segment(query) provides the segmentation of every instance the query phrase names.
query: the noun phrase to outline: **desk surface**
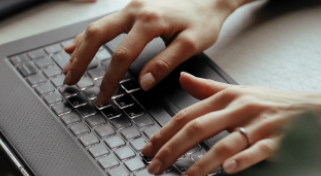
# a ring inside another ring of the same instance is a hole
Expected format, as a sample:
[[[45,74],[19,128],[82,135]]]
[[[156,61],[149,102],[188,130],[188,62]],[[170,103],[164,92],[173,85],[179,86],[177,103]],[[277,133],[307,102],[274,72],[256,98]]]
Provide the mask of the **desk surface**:
[[[321,62],[321,25],[320,21],[321,11],[321,3],[317,0],[278,2],[262,0],[245,6],[239,9],[226,20],[217,43],[205,51],[208,56],[220,66],[233,78],[240,84],[245,85],[253,85],[269,87],[277,89],[303,91],[316,91],[321,90],[321,69],[319,69]],[[0,22],[0,44],[5,43],[81,21],[85,19],[93,18],[124,7],[130,0],[100,0],[96,3],[82,3],[63,1],[55,1],[46,3],[27,10]]]

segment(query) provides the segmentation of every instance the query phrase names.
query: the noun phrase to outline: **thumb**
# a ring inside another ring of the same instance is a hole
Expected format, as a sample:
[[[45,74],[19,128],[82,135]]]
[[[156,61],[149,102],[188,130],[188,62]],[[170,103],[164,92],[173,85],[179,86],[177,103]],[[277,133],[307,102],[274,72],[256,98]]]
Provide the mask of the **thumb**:
[[[201,100],[209,97],[223,90],[228,87],[232,86],[232,85],[224,83],[219,82],[212,80],[200,78],[198,78],[190,74],[185,72],[181,72],[180,81],[181,86],[190,94],[196,98]]]

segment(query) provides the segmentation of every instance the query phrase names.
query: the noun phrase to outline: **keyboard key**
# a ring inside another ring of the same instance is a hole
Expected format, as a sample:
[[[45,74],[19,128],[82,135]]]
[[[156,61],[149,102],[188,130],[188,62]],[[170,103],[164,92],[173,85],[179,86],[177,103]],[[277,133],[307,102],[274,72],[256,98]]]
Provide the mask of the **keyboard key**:
[[[37,69],[31,64],[27,62],[25,63],[24,63],[21,65],[17,66],[18,71],[23,75],[21,76],[25,76],[24,77],[32,75],[37,73]]]
[[[97,60],[102,61],[107,59],[111,59],[111,54],[105,49],[103,50],[101,50],[96,53],[95,58],[97,58]]]
[[[54,66],[43,70],[44,75],[48,78],[49,78],[60,75],[61,74],[61,70],[56,66]]]
[[[121,147],[126,145],[126,143],[118,136],[114,136],[110,137],[104,140],[104,141],[109,148],[112,149]]]
[[[83,106],[87,104],[87,98],[81,93],[76,94],[78,95],[68,98],[67,97],[68,102],[74,107],[72,108],[77,108]]]
[[[46,47],[44,48],[45,50],[48,54],[52,54],[62,51],[63,49],[59,43],[58,44],[54,44]]]
[[[54,64],[54,63],[49,56],[44,56],[46,57],[36,60],[35,61],[35,65],[40,69],[51,66],[55,65]]]
[[[138,158],[134,158],[129,160],[128,160],[124,162],[124,164],[128,169],[129,170],[132,172],[143,168],[145,167],[145,164]]]
[[[83,123],[78,123],[76,124],[71,126],[70,129],[74,135],[77,135],[75,136],[85,133],[89,133],[90,131],[90,129]]]
[[[187,171],[190,166],[194,164],[194,161],[188,157],[186,157],[182,159],[175,162],[176,167],[182,172],[183,172]]]
[[[72,108],[67,102],[63,102],[65,103],[62,103],[52,106],[53,111],[59,116],[66,114],[71,112]]]
[[[199,151],[195,153],[191,154],[191,158],[196,162],[197,161],[203,157],[204,154],[205,156],[206,151],[204,150],[200,150],[202,151]]]
[[[87,146],[93,145],[99,143],[99,139],[93,134],[92,133],[84,135],[79,138],[80,141],[84,147],[89,147]]]
[[[153,158],[145,156],[140,153],[140,155],[146,163],[150,164]]]
[[[52,93],[50,94],[49,94],[43,97],[44,100],[46,104],[50,106],[58,103],[62,102],[63,99],[61,95],[56,93]]]
[[[96,80],[103,77],[105,74],[105,70],[101,69],[103,68],[98,67],[97,68],[89,70],[88,73],[90,77],[94,80]]]
[[[114,99],[115,104],[121,109],[123,109],[131,106],[134,105],[134,101],[130,95],[123,95],[125,96]]]
[[[61,42],[62,47],[65,47],[71,44],[72,44],[72,43],[74,39],[71,39]]]
[[[91,102],[96,106],[96,107],[98,110],[102,110],[108,107],[112,106],[111,100],[106,103],[107,104],[101,105],[97,105],[96,103],[96,99]]]
[[[35,86],[35,91],[40,95],[41,95],[54,92],[55,90],[51,83],[49,82],[46,83],[41,85],[40,85],[36,87]]]
[[[98,113],[94,115],[86,118],[86,122],[92,127],[103,124],[107,123],[106,122],[102,115],[99,113]]]
[[[61,87],[58,89],[61,94],[66,98],[73,96],[76,96],[79,92],[80,94],[80,92],[76,86],[64,86],[62,87]]]
[[[153,125],[155,126],[149,127],[143,130],[144,135],[145,134],[148,139],[151,139],[158,130],[160,130],[160,126],[159,128],[157,125]]]
[[[195,146],[187,152],[187,154],[191,154],[199,151],[202,149],[200,145],[198,144]]]
[[[181,174],[175,169],[176,170],[172,169],[171,170],[171,171],[165,173],[160,176],[180,176]]]
[[[114,125],[117,130],[131,126],[131,122],[128,120],[126,116],[122,115],[122,116],[116,118],[110,119],[110,122]]]
[[[130,158],[135,157],[135,154],[129,147],[125,146],[125,147],[118,149],[114,151],[115,155],[121,160],[124,160]]]
[[[122,111],[117,107],[114,105],[111,106],[106,108],[101,111],[104,115],[106,118],[111,119],[116,118],[122,115]]]
[[[119,86],[116,90],[112,97],[112,99],[113,99],[124,96],[125,95],[125,91]]]
[[[130,74],[127,72],[126,73],[120,82],[121,83],[125,82],[130,80],[131,78]]]
[[[28,57],[25,53],[23,54],[17,55],[10,58],[11,63],[14,65],[16,65],[20,63],[27,62],[28,61]]]
[[[98,159],[98,162],[103,169],[106,169],[120,165],[119,164],[119,162],[112,156],[111,155]]]
[[[94,86],[94,84],[90,78],[86,77],[82,78],[81,78],[77,84],[77,85],[79,88],[79,89],[83,90],[89,87]]]
[[[121,135],[128,141],[132,139],[133,139],[137,138],[141,136],[140,132],[135,128],[127,128],[121,131]]]
[[[61,76],[51,79],[52,84],[57,88],[63,85],[63,82],[65,78],[65,75],[61,75]]]
[[[121,83],[123,89],[128,93],[130,93],[140,90],[140,87],[138,83],[136,82],[138,81],[131,80]]]
[[[29,57],[33,60],[43,57],[47,55],[41,47],[40,49],[34,50],[27,53]]]
[[[84,118],[88,117],[97,113],[97,110],[96,112],[94,105],[93,107],[92,103],[88,102],[90,103],[88,103],[84,106],[78,108],[77,110],[82,116]]]
[[[150,116],[146,113],[144,115],[137,117],[131,120],[136,124],[136,125],[139,129],[140,128],[147,126],[150,126],[154,124],[154,122],[152,121]]]
[[[128,172],[122,167],[118,167],[114,169],[108,171],[108,175],[111,176],[129,176]]]
[[[98,66],[98,63],[94,58],[89,64],[87,68],[87,70],[95,68]]]
[[[98,145],[92,147],[88,149],[88,150],[93,157],[96,158],[100,156],[109,154],[109,150],[102,144],[98,144]]]
[[[91,100],[96,99],[97,96],[100,90],[99,87],[94,86],[94,87],[89,88],[83,91],[84,93],[88,98],[89,99]]]
[[[144,114],[144,110],[137,104],[134,104],[133,106],[123,109],[129,118],[133,119],[137,117],[142,116]]]
[[[109,60],[105,60],[101,62],[101,64],[106,71],[107,71],[108,68],[110,64],[111,60],[112,59],[107,59]]]
[[[141,138],[137,139],[134,139],[136,140],[130,141],[130,143],[131,147],[138,152],[142,150],[146,144],[146,143],[145,139]]]
[[[61,69],[62,69],[66,66],[69,61],[71,57],[70,55],[64,52],[59,52],[61,53],[58,53],[52,56],[53,59],[57,64],[60,68]]]
[[[26,81],[32,86],[40,84],[45,83],[47,79],[46,80],[46,76],[45,78],[41,73],[37,73],[37,74],[30,76],[29,75],[26,79]]]
[[[115,135],[116,133],[116,131],[109,125],[105,125],[95,128],[95,132],[97,133],[100,138],[109,137],[107,136]]]
[[[102,80],[104,79],[100,78],[94,81],[97,86],[100,87],[102,83]]]
[[[135,173],[134,172],[134,176],[155,176],[151,174],[150,174],[147,169],[145,169],[140,171],[139,171]]]
[[[61,116],[61,119],[65,125],[69,125],[73,123],[80,122],[81,120],[80,116],[75,112],[71,112],[71,113]]]

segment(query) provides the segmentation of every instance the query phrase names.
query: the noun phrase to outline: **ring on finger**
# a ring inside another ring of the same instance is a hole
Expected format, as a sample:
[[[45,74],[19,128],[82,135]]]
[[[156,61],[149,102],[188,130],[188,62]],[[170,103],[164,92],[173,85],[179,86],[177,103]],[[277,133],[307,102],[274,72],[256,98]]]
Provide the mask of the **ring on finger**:
[[[237,127],[237,129],[236,127],[234,131],[238,131],[239,132],[247,138],[248,146],[248,148],[251,144],[251,141],[249,135],[249,133],[244,129],[246,128],[241,127]]]

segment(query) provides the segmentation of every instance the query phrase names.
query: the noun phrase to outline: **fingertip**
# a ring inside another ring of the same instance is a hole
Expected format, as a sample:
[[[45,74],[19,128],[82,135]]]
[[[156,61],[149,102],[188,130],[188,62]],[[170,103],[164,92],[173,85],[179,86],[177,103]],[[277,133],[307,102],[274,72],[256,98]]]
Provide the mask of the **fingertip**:
[[[149,72],[145,74],[140,78],[140,84],[141,88],[145,91],[147,91],[153,87],[155,86],[156,82],[156,80],[152,73]]]
[[[69,45],[65,47],[64,46],[64,51],[70,54],[71,53],[75,50],[76,46],[76,45],[74,42]]]
[[[226,173],[231,174],[235,173],[236,167],[237,169],[237,164],[236,160],[232,159],[234,160],[227,160],[227,161],[223,163],[223,168]]]
[[[153,145],[151,142],[148,142],[142,150],[143,151],[141,151],[144,156],[151,157],[151,156]]]

